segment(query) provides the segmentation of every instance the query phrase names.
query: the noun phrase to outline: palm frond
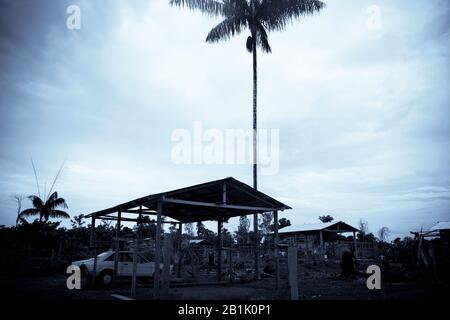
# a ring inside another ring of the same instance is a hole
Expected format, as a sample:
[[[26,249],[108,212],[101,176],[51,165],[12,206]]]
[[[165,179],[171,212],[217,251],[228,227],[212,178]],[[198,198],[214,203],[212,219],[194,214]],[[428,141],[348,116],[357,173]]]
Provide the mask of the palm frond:
[[[39,209],[40,209],[44,207],[44,204],[41,198],[37,196],[32,195],[28,197],[31,201],[33,205],[34,208]]]
[[[224,20],[211,30],[207,36],[206,42],[217,42],[222,40],[226,40],[235,35],[241,33],[242,29],[246,27],[247,23],[247,19],[243,16],[234,17],[228,18]]]
[[[46,208],[50,209],[54,209],[58,207],[68,208],[68,206],[65,200],[66,199],[61,198],[57,198],[50,201],[47,201],[47,203],[45,205]]]
[[[256,28],[257,30],[257,45],[264,51],[262,52],[271,53],[272,51],[268,41],[268,35],[264,27],[260,24],[258,24]]]
[[[186,7],[192,10],[196,9],[201,11],[206,14],[218,16],[223,14],[223,3],[222,1],[210,0],[171,0],[169,5],[181,7]]]
[[[55,192],[48,196],[46,203],[56,200],[58,197],[58,195],[56,191]]]
[[[223,14],[225,17],[229,17],[234,16],[237,14],[242,15],[251,16],[251,9],[249,3],[245,0],[224,0],[223,9]]]
[[[259,5],[257,9],[257,18],[269,32],[275,30],[280,31],[284,29],[288,23],[292,22],[294,19],[310,15],[312,15],[325,7],[325,3],[317,0],[263,0]]]
[[[31,209],[26,209],[21,212],[18,217],[18,220],[22,219],[21,218],[33,216],[38,215],[40,214],[40,210],[39,210],[35,208],[29,208]]]
[[[64,219],[70,218],[70,216],[67,212],[60,210],[49,210],[46,215],[46,220],[48,220],[48,218],[66,218]]]

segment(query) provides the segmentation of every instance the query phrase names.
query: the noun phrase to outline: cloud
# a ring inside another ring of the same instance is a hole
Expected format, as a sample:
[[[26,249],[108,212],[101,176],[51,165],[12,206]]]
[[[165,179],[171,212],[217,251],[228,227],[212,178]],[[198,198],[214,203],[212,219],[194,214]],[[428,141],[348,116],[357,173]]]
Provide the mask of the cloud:
[[[68,160],[57,189],[68,200],[72,214],[85,213],[145,195],[227,176],[233,176],[251,184],[251,166],[177,166],[170,162],[172,131],[179,128],[192,129],[194,121],[201,120],[205,129],[250,128],[252,113],[252,58],[245,50],[246,33],[221,44],[205,44],[206,34],[219,20],[198,13],[171,7],[164,1],[75,1],[82,8],[82,29],[76,32],[65,29],[67,1],[0,2],[0,144],[4,151],[0,156],[0,199],[7,199],[9,194],[18,192],[33,193],[36,187],[28,156],[34,156],[42,182],[51,180],[63,160]],[[368,220],[373,231],[386,224],[403,236],[412,228],[448,217],[449,156],[448,91],[448,2],[378,1],[382,17],[382,29],[367,29],[367,8],[373,2],[329,0],[324,12],[289,26],[285,32],[269,34],[273,51],[271,55],[259,54],[258,68],[259,90],[259,128],[280,129],[280,170],[278,176],[260,176],[260,189],[294,207],[293,212],[282,213],[295,224],[315,221],[318,215],[328,213],[354,224],[361,218]],[[14,223],[14,205],[5,200],[0,205],[3,214],[0,223]]]

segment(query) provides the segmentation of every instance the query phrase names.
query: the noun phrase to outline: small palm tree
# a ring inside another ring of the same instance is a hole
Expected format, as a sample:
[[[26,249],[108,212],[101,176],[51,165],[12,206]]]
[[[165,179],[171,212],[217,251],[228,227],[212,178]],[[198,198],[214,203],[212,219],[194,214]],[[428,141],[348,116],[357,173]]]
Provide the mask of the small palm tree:
[[[59,207],[68,208],[66,202],[63,198],[59,198],[56,191],[49,196],[45,202],[38,196],[32,195],[28,197],[32,202],[34,208],[26,209],[20,213],[20,218],[22,218],[39,215],[39,220],[46,222],[51,218],[70,218],[70,216],[66,211],[56,209]]]

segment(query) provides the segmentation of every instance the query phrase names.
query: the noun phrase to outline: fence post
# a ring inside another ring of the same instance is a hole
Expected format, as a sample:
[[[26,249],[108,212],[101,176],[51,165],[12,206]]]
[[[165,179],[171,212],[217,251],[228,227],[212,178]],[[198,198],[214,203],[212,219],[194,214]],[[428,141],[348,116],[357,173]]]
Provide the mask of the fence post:
[[[279,263],[279,257],[278,244],[279,240],[278,229],[279,228],[278,223],[278,211],[276,210],[273,212],[274,216],[274,245],[275,265],[275,271],[276,289],[279,289],[280,276]]]
[[[298,280],[297,265],[298,263],[297,258],[297,254],[298,248],[295,246],[289,246],[288,251],[288,265],[289,279],[289,283],[291,295],[291,300],[297,300],[299,299],[298,292]]]
[[[171,252],[171,234],[167,233],[164,236],[164,246],[163,263],[162,284],[162,299],[167,299],[168,297],[169,288],[170,284],[170,274]]]
[[[154,299],[156,300],[160,299],[160,275],[161,241],[161,231],[162,229],[161,225],[163,210],[163,204],[160,200],[157,205],[157,222],[156,226],[155,245],[154,278],[154,284],[153,291]]]
[[[140,241],[139,239],[135,239],[134,242],[133,257],[133,261],[132,280],[132,287],[131,294],[132,298],[135,298],[136,296],[136,282],[137,264],[137,256],[138,248]]]

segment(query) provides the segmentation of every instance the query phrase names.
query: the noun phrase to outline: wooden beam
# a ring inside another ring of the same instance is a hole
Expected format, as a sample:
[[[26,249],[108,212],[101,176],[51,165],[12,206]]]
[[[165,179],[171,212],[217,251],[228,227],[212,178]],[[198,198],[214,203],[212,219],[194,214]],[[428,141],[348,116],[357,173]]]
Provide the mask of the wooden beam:
[[[98,220],[116,221],[120,220],[116,217],[97,217]],[[124,222],[138,222],[138,219],[135,219],[122,217],[119,219]]]
[[[235,210],[252,211],[267,212],[271,212],[276,208],[270,207],[272,208],[266,207],[256,207],[250,206],[232,205],[216,203],[211,203],[196,201],[192,201],[179,199],[169,198],[164,198],[163,202],[170,203],[188,205],[206,207],[215,208],[219,208]]]
[[[95,219],[102,220],[107,220],[116,221],[118,220],[117,217],[98,217]],[[139,222],[139,219],[135,219],[122,217],[121,220],[123,222]],[[161,221],[162,224],[178,224],[181,222],[175,221]],[[145,222],[152,223],[157,223],[157,220],[149,220]]]
[[[154,298],[155,300],[160,298],[160,273],[161,251],[161,223],[163,211],[163,204],[160,200],[157,205],[157,222],[155,240],[155,257],[154,280]]]
[[[157,212],[155,210],[145,209],[130,209],[126,210],[121,211],[125,213],[140,214],[146,214],[157,215]]]
[[[248,195],[261,201],[264,202],[270,206],[273,207],[273,204],[266,200],[238,186],[234,184],[232,184],[232,186],[242,192],[247,194]],[[283,208],[278,208],[278,209],[283,211],[285,209]]]

